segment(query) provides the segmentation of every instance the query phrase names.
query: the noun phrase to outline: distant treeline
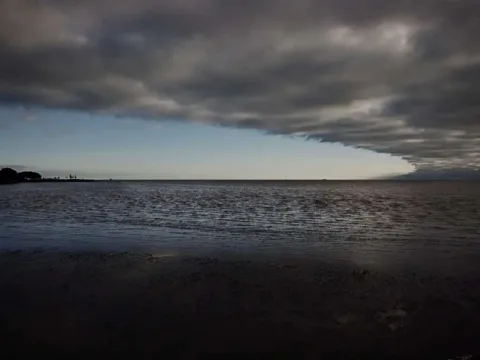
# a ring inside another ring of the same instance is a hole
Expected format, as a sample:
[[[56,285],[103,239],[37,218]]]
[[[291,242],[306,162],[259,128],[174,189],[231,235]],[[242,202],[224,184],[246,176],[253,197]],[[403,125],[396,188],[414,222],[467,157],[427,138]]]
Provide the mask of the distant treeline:
[[[12,184],[24,182],[46,182],[69,181],[94,181],[92,180],[77,179],[76,175],[69,175],[69,177],[62,179],[58,177],[52,178],[43,178],[41,174],[36,172],[30,171],[26,171],[18,172],[11,168],[2,168],[0,171],[0,184]]]
[[[28,181],[37,180],[42,180],[42,175],[36,172],[31,171],[27,171],[17,172],[16,170],[9,168],[2,168],[0,171],[0,183],[4,184],[8,184]]]

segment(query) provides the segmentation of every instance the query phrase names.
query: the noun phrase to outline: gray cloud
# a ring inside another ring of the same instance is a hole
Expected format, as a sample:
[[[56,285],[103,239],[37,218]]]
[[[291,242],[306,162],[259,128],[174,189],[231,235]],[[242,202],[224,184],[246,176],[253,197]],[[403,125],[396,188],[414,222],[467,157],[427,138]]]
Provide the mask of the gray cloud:
[[[476,0],[317,0],[164,0],[114,0],[54,1],[5,0],[0,3],[0,104],[71,109],[156,119],[175,119],[254,129],[276,134],[299,136],[312,140],[341,143],[346,145],[400,156],[419,167],[480,167],[480,83],[476,80],[480,74],[480,46],[476,38],[480,28],[480,3]]]

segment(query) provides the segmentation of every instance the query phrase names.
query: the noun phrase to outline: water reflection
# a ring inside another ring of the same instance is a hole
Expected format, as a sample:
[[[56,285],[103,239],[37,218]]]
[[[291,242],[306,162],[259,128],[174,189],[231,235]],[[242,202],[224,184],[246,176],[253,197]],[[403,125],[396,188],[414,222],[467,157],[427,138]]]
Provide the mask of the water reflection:
[[[24,244],[42,246],[99,246],[135,249],[204,249],[209,250],[275,252],[298,254],[324,253],[351,258],[355,261],[378,262],[383,258],[391,259],[396,253],[427,257],[434,256],[450,257],[478,252],[480,241],[478,224],[480,212],[480,184],[472,182],[452,183],[337,182],[261,183],[250,182],[220,183],[108,182],[72,184],[25,184],[0,188],[0,238],[2,247],[20,246]]]

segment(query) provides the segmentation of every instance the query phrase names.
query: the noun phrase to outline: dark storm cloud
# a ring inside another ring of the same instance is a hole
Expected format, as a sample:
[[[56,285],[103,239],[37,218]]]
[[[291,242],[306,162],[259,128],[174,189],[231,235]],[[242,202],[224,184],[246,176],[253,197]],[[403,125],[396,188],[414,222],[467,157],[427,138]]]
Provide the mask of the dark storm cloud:
[[[480,3],[476,0],[296,0],[83,0],[45,1],[5,0],[0,3],[0,104],[72,109],[155,119],[176,119],[245,128],[368,149],[400,156],[420,167],[478,167],[480,163],[480,107],[479,102],[480,48],[476,35],[480,32]]]

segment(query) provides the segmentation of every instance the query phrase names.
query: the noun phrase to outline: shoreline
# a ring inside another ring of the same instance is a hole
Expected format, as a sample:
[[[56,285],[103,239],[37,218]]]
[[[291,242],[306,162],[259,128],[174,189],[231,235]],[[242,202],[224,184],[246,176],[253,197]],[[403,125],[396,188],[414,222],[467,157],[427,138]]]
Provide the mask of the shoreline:
[[[98,180],[90,179],[42,179],[40,180],[30,180],[26,181],[8,182],[0,182],[0,185],[14,185],[30,183],[50,183],[55,182],[53,183],[80,182],[93,182]]]
[[[86,354],[98,356],[126,355],[153,357],[168,354],[168,358],[189,358],[242,355],[251,357],[298,358],[399,358],[446,359],[479,354],[477,328],[480,323],[480,275],[472,274],[468,279],[412,273],[392,274],[365,269],[354,265],[276,256],[204,256],[169,254],[111,253],[94,252],[2,251],[0,255],[0,291],[2,298],[0,317],[2,349],[18,356]]]

